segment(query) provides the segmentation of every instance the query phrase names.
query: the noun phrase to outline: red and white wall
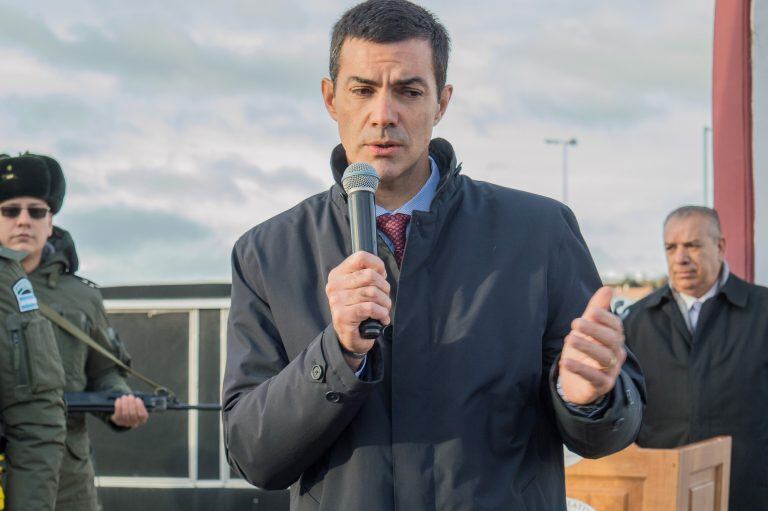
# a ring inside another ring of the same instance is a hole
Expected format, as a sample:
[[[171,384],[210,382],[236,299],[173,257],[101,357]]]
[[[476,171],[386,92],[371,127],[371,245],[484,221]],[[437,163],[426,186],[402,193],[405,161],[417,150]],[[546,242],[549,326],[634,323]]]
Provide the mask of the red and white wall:
[[[727,259],[732,270],[739,276],[763,285],[768,285],[768,2],[761,0],[717,0],[715,15],[713,78],[714,199],[714,204],[720,215],[727,244]]]

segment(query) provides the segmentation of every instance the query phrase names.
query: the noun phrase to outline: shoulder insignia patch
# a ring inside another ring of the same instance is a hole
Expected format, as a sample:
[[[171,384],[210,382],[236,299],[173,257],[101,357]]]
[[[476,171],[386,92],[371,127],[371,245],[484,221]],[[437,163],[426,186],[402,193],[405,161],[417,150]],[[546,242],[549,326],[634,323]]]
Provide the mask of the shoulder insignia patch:
[[[92,281],[88,279],[78,275],[74,276],[79,279],[82,283],[90,287],[95,289],[99,289],[98,285]]]
[[[18,304],[21,313],[39,309],[37,300],[30,281],[25,276],[16,282],[12,287],[12,290]]]

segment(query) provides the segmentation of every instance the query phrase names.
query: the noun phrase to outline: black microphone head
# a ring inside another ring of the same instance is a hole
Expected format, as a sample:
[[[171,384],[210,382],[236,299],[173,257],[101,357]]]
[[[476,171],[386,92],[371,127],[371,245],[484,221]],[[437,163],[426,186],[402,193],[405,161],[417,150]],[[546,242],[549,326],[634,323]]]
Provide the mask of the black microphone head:
[[[373,166],[367,163],[361,162],[357,162],[349,165],[344,172],[342,179],[342,185],[345,191],[348,195],[358,191],[367,191],[375,194],[379,182],[379,178]]]

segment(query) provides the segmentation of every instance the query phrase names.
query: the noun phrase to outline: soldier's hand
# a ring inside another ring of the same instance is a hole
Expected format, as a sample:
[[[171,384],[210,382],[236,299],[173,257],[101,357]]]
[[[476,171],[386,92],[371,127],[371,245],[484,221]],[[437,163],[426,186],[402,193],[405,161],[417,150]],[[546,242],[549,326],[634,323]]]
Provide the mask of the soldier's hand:
[[[571,403],[580,405],[592,403],[613,389],[616,380],[627,357],[625,347],[622,321],[609,310],[612,291],[607,287],[602,287],[593,295],[583,315],[572,322],[572,331],[566,336],[559,364],[560,384],[566,399]]]
[[[340,343],[346,350],[357,353],[367,353],[372,347],[375,340],[362,338],[359,333],[359,324],[370,317],[387,326],[390,322],[390,311],[392,304],[389,294],[390,286],[386,279],[386,273],[383,261],[372,254],[360,251],[350,256],[329,272],[326,292],[332,317],[332,322]],[[347,357],[347,363],[356,370],[361,361]]]
[[[128,394],[126,394],[115,400],[115,411],[109,420],[119,426],[133,428],[140,426],[146,423],[149,415],[145,407],[142,399]]]

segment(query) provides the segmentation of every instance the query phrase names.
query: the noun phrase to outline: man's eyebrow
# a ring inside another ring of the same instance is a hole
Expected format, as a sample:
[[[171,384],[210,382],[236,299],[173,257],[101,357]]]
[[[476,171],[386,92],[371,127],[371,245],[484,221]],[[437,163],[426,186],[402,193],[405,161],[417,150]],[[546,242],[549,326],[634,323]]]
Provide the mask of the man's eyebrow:
[[[352,76],[347,79],[347,83],[354,82],[365,85],[376,86],[380,85],[377,81],[357,76]]]
[[[394,82],[394,86],[404,86],[417,84],[422,86],[427,87],[427,82],[423,78],[416,76],[418,77],[413,77],[401,79]],[[381,86],[380,82],[373,80],[357,76],[352,76],[348,78],[347,82],[354,82],[365,85],[376,86]]]
[[[400,86],[412,85],[417,84],[426,87],[427,83],[423,78],[419,77],[412,77],[410,78],[402,79],[395,82],[395,85]]]

